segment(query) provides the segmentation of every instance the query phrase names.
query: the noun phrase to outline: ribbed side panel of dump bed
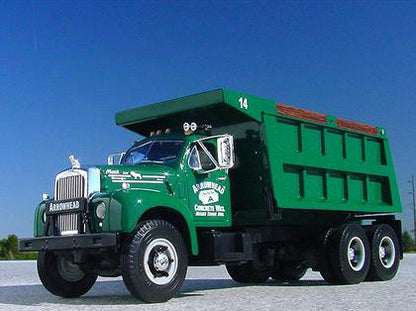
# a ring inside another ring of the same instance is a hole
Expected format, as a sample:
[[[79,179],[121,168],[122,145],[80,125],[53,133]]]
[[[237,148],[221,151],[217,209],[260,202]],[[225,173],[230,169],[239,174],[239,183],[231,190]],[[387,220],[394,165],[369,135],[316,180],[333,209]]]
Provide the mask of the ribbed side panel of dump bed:
[[[275,198],[279,208],[292,209],[337,210],[368,213],[400,212],[401,208],[398,194],[388,140],[377,134],[377,128],[363,125],[345,120],[341,123],[336,120],[325,119],[322,115],[316,116],[298,111],[298,115],[292,115],[281,108],[278,115],[264,115],[265,137],[270,163],[271,176]]]

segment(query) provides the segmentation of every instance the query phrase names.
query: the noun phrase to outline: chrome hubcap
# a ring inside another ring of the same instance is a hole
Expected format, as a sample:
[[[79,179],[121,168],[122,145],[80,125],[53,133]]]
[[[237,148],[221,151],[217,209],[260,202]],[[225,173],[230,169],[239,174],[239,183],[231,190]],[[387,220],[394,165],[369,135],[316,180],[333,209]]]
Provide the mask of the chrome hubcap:
[[[348,262],[351,268],[355,271],[359,271],[363,268],[365,261],[365,255],[366,257],[364,244],[362,241],[359,237],[354,237],[349,241],[347,254],[348,260]]]
[[[164,285],[169,283],[174,277],[177,271],[178,267],[178,258],[176,250],[173,244],[166,239],[160,238],[152,241],[146,248],[144,256],[144,267],[146,275],[149,279],[149,280],[158,285]]]
[[[380,242],[379,247],[379,259],[382,265],[387,269],[392,267],[394,263],[395,259],[395,247],[393,242],[391,238],[387,236],[384,236]]]
[[[155,256],[153,260],[153,264],[156,270],[159,271],[166,271],[170,263],[169,257],[163,252],[164,253],[159,253]]]

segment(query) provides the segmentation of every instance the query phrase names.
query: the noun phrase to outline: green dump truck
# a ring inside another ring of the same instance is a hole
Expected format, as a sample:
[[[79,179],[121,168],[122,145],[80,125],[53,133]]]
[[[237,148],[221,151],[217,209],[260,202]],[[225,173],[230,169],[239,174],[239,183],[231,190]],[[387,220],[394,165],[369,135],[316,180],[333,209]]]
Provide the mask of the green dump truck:
[[[82,166],[74,156],[69,157],[73,166],[56,175],[53,198],[45,195],[35,211],[34,238],[19,240],[20,251],[38,251],[38,272],[43,285],[53,294],[64,297],[77,297],[86,293],[95,283],[97,276],[122,276],[126,286],[133,296],[147,302],[161,302],[172,298],[179,290],[184,280],[188,266],[225,264],[231,278],[239,283],[262,283],[268,280],[289,281],[300,280],[308,268],[319,271],[326,282],[340,284],[355,284],[367,280],[389,280],[395,276],[402,256],[400,221],[394,215],[402,211],[388,139],[384,129],[280,104],[275,101],[224,89],[220,89],[119,112],[115,117],[116,124],[134,132],[145,138],[134,143],[126,152],[110,155],[107,165]]]

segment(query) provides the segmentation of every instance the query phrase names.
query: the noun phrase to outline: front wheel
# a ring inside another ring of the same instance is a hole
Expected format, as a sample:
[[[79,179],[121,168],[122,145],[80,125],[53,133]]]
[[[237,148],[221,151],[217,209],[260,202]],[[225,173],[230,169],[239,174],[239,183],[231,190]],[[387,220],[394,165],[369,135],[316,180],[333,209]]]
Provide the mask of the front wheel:
[[[81,270],[80,267],[61,255],[56,255],[52,252],[45,252],[43,251],[38,253],[37,264],[38,274],[42,283],[46,289],[54,295],[66,298],[74,298],[79,297],[88,292],[93,285],[94,285],[97,278],[97,274],[91,273],[87,273]]]
[[[184,281],[187,269],[187,253],[185,245],[181,235],[175,227],[166,221],[160,220],[148,220],[138,224],[136,232],[123,246],[121,257],[121,270],[123,279],[126,286],[133,296],[145,302],[164,302],[170,299],[178,292]]]

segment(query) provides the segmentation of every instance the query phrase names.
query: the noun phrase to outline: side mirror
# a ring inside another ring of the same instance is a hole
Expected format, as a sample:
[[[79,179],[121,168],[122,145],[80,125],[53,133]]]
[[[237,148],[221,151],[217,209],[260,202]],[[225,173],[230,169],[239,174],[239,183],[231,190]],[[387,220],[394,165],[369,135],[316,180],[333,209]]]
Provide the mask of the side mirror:
[[[217,140],[218,162],[219,166],[224,169],[229,169],[233,167],[234,165],[234,152],[233,137],[229,135],[224,136],[220,137]]]
[[[116,165],[120,164],[122,159],[125,154],[125,152],[119,152],[117,153],[113,153],[108,156],[107,160],[107,164],[110,165]]]

